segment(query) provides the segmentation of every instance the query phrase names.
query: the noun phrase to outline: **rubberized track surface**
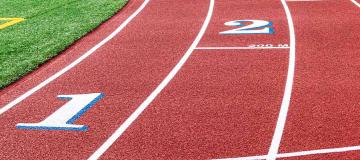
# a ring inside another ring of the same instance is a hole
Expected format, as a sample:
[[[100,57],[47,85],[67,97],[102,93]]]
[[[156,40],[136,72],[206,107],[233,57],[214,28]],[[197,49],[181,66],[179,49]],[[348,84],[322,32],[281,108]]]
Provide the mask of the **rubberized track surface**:
[[[0,127],[0,159],[204,159],[220,159],[227,158],[250,159],[338,159],[360,159],[359,95],[360,85],[359,64],[360,42],[360,8],[356,1],[270,1],[204,0],[200,1],[132,0],[125,8],[111,19],[40,69],[0,92]],[[102,93],[106,96],[75,121],[75,124],[83,124],[90,127],[85,131],[43,130],[24,130],[16,128],[17,123],[39,123],[67,103],[55,97],[65,94],[86,94],[90,93]],[[271,21],[275,34],[253,34],[223,35],[218,33],[235,28],[224,25],[224,22],[248,19]],[[276,47],[262,47],[263,44],[270,44]]]

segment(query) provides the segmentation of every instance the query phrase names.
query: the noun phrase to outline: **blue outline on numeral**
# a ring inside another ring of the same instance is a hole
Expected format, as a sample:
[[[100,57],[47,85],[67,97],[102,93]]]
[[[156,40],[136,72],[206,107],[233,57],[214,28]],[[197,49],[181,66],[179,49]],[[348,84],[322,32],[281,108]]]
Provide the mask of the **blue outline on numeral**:
[[[82,126],[81,128],[77,128],[61,127],[53,127],[37,126],[25,126],[17,125],[16,127],[17,129],[30,130],[60,130],[75,131],[86,131],[88,130],[88,126]]]
[[[269,24],[258,27],[251,28],[245,29],[240,29],[243,30],[251,30],[263,28],[267,27],[269,28],[269,32],[267,33],[222,33],[220,32],[221,35],[232,35],[247,34],[274,34],[275,32],[273,28],[273,23],[271,21],[267,21],[268,23]],[[236,25],[225,25],[228,26],[234,26],[238,27],[247,26],[242,23],[245,22],[251,22],[253,21],[245,20],[237,20],[236,22],[240,24]]]
[[[37,126],[26,126],[16,125],[17,130],[18,129],[33,130],[62,130],[79,131],[86,131],[88,130],[88,126],[83,125],[83,126],[79,128],[59,127],[55,127]],[[75,115],[66,122],[66,124],[74,124],[72,123],[76,120],[88,110],[96,103],[105,96],[103,93],[100,93],[100,94],[82,109]],[[70,100],[73,98],[67,97],[58,97],[59,99],[64,100]]]
[[[79,112],[66,122],[66,124],[71,124],[83,114],[89,109],[97,102],[104,97],[104,94],[102,93],[101,92],[99,96],[98,96],[87,105],[82,109]],[[60,99],[68,99],[65,97],[57,97]]]

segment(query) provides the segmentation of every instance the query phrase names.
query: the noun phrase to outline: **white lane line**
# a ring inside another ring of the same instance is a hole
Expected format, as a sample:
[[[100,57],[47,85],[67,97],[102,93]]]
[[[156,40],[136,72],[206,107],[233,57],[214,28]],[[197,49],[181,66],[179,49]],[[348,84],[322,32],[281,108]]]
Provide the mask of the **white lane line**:
[[[320,154],[339,153],[353,151],[358,151],[360,150],[360,146],[349,146],[351,147],[333,148],[326,149],[312,150],[304,151],[285,153],[277,154],[276,157],[277,158],[297,157],[302,156],[313,155]],[[255,156],[243,157],[235,158],[217,159],[218,160],[263,160],[267,158],[269,156],[267,155],[263,155],[259,156]]]
[[[36,86],[20,96],[6,105],[1,108],[0,111],[0,115],[7,111],[28,97],[34,93],[50,83],[71,69],[88,57],[105,44],[117,35],[120,31],[126,27],[128,23],[129,23],[141,12],[148,2],[150,0],[144,0],[144,3],[130,16],[115,30],[108,36],[89,50],[88,51],[73,62],[50,77]]]
[[[323,1],[321,0],[285,0],[289,2],[296,1]]]
[[[349,0],[356,5],[356,6],[360,8],[360,4],[355,0]]]
[[[288,49],[291,47],[198,47],[195,49],[200,50],[241,50],[256,49]]]
[[[232,158],[228,158],[214,159],[212,160],[263,160],[267,158],[267,155],[262,155],[258,156],[254,156],[244,157]]]
[[[322,154],[333,153],[337,153],[353,151],[360,150],[360,146],[349,146],[351,147],[334,148],[324,149],[314,150],[304,151],[288,153],[279,154],[277,157],[280,158],[290,157],[303,156],[307,155]]]
[[[284,8],[288,22],[290,39],[290,43],[289,60],[287,78],[286,82],[284,95],[283,97],[281,106],[278,119],[273,137],[270,148],[268,154],[267,160],[275,160],[276,158],[282,137],[283,133],[290,104],[292,90],[294,77],[295,70],[296,44],[294,25],[290,11],[288,6],[285,0],[281,0],[281,2]]]
[[[157,96],[168,84],[174,77],[182,67],[191,55],[200,41],[204,34],[210,22],[212,16],[214,5],[214,0],[210,0],[210,2],[208,12],[205,20],[197,36],[189,48],[184,55],[176,65],[165,78],[157,87],[146,99],[130,116],[99,148],[89,157],[89,160],[95,160],[99,158],[104,153],[126,130],[140,115],[149,105]]]

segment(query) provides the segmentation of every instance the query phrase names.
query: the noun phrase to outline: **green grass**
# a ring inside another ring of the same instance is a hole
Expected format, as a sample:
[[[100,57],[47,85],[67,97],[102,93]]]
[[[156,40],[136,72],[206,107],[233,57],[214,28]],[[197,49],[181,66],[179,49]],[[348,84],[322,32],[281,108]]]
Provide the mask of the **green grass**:
[[[34,70],[49,59],[55,56],[60,52],[68,47],[72,43],[77,40],[109,18],[125,5],[128,0],[39,0],[0,0],[0,18],[25,18],[26,20],[9,27],[0,30],[0,88],[3,88],[13,82],[30,72]],[[5,21],[0,21],[1,25]]]

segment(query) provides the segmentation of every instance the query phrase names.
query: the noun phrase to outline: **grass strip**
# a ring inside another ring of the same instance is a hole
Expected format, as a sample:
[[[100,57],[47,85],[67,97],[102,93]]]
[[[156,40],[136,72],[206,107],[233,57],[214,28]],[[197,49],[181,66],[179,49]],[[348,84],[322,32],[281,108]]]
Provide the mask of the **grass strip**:
[[[75,41],[79,39],[86,34],[108,19],[122,8],[127,2],[127,0],[39,0],[2,0],[0,3],[0,18],[25,18],[26,20],[0,30],[0,88],[3,88],[37,68],[42,64],[65,49]],[[1,24],[6,22],[0,21]]]

